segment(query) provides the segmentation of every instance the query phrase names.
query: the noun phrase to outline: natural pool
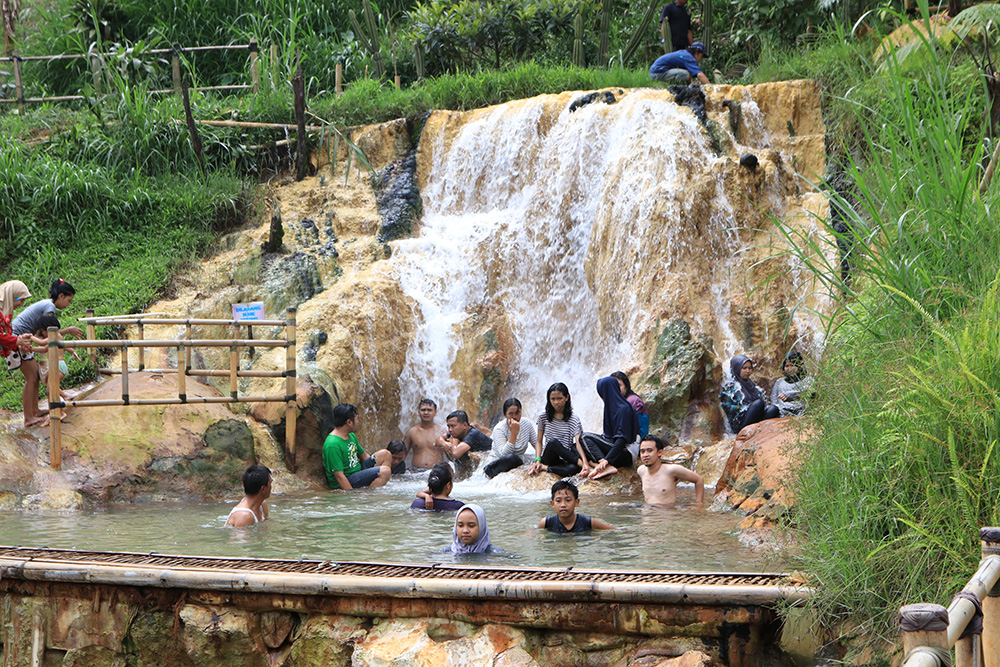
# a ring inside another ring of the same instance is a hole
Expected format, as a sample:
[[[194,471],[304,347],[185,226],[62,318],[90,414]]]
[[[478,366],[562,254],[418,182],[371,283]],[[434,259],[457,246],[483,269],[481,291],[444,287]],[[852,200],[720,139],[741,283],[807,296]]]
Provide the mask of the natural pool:
[[[425,486],[425,474],[396,477],[384,488],[349,493],[329,492],[272,496],[270,521],[245,530],[224,529],[226,516],[239,497],[225,503],[193,504],[166,503],[69,512],[9,512],[0,523],[0,544],[22,546],[198,555],[395,562],[453,562],[452,555],[439,553],[450,541],[455,513],[435,513],[409,510],[409,505],[416,492]],[[452,497],[480,504],[486,510],[493,543],[507,550],[510,555],[489,557],[489,563],[498,565],[722,572],[782,571],[785,564],[771,555],[755,553],[740,544],[736,535],[740,517],[732,512],[694,506],[693,487],[678,489],[679,505],[674,510],[644,507],[639,496],[583,497],[579,511],[600,517],[618,529],[575,536],[556,536],[536,528],[538,520],[552,512],[548,491],[518,491],[506,487],[502,475],[491,482],[480,475],[456,485]]]

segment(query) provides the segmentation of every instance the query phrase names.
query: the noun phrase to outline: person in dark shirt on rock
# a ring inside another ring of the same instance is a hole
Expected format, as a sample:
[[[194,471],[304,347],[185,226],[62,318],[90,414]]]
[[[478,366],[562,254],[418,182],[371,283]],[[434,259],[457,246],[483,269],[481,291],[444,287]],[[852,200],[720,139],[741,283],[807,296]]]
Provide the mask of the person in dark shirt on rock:
[[[689,47],[666,54],[656,59],[649,69],[650,78],[654,81],[677,84],[710,84],[709,80],[700,67],[700,63],[706,55],[704,46],[702,42],[695,42]]]
[[[434,511],[457,511],[465,504],[449,497],[453,487],[453,475],[450,466],[446,463],[437,463],[432,469],[429,475],[427,489],[417,493],[416,499],[411,503],[411,509]]]
[[[457,410],[449,414],[446,419],[448,434],[438,438],[435,444],[443,449],[454,461],[461,480],[472,473],[472,460],[468,455],[469,451],[484,452],[491,451],[493,446],[492,438],[470,424],[466,411]]]
[[[613,529],[614,527],[599,519],[576,513],[576,510],[580,503],[578,489],[573,483],[565,480],[561,480],[554,483],[551,490],[552,497],[551,504],[556,511],[556,515],[551,515],[541,520],[538,525],[539,529],[543,528],[555,533],[579,533],[591,530],[602,530]]]
[[[665,29],[665,23],[669,24],[672,52],[685,49],[694,42],[691,27],[691,16],[690,11],[686,6],[688,0],[676,0],[662,8],[660,18],[661,43],[663,44],[664,53],[668,53]]]

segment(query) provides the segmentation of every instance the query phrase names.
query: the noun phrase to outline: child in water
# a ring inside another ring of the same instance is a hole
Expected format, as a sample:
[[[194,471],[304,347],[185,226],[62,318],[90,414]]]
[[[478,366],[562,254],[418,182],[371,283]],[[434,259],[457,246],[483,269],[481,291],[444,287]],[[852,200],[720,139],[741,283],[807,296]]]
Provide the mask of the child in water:
[[[453,543],[442,551],[457,554],[496,554],[505,553],[502,549],[493,546],[490,541],[490,533],[486,521],[485,511],[479,506],[472,503],[464,506],[458,512],[453,532]]]
[[[543,528],[552,532],[561,534],[586,532],[592,529],[599,530],[613,529],[614,527],[599,519],[576,513],[576,509],[580,505],[578,488],[572,483],[566,480],[561,480],[554,483],[551,489],[552,497],[550,503],[557,513],[540,520],[538,525],[539,529]]]
[[[465,504],[449,497],[453,487],[453,474],[450,466],[443,462],[434,465],[429,475],[427,488],[417,493],[417,498],[411,503],[411,509],[435,511],[457,511]]]

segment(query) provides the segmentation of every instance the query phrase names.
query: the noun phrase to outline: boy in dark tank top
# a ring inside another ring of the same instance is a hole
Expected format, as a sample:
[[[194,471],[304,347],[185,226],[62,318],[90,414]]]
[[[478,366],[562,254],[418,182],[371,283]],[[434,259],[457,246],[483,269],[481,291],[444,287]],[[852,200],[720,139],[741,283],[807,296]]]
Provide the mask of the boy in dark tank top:
[[[538,528],[543,528],[555,533],[579,533],[588,531],[592,529],[599,530],[613,529],[614,527],[599,519],[576,513],[576,509],[579,505],[579,491],[573,483],[566,480],[561,480],[554,483],[551,490],[552,496],[550,503],[557,513],[540,520]]]

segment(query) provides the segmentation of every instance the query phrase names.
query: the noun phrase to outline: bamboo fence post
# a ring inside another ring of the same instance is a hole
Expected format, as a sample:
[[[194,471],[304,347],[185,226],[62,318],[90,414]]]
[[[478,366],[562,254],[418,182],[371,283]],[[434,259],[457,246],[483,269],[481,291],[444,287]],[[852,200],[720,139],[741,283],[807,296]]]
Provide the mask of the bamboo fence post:
[[[144,357],[144,347],[140,345],[138,348],[138,370],[142,372],[145,368]],[[141,321],[137,323],[138,341],[144,341],[144,325]]]
[[[58,471],[61,467],[61,427],[62,405],[59,393],[59,385],[58,350],[56,337],[58,331],[58,327],[48,327],[48,345],[47,349],[48,369],[48,389],[50,436],[50,467]]]
[[[192,348],[188,344],[185,348],[185,365],[188,372],[192,369]],[[186,323],[186,340],[192,340],[192,326],[190,322]]]
[[[296,399],[296,311],[295,307],[289,307],[286,312],[285,336],[286,340],[286,383],[285,390],[286,406],[285,435],[287,456],[291,470],[296,471],[296,410],[297,406]]]
[[[177,46],[175,45],[171,58],[172,75],[172,79],[174,94],[179,98],[182,96],[181,85],[180,63]]]
[[[238,396],[238,377],[237,373],[239,369],[239,348],[235,342],[233,344],[230,348],[230,394],[231,398],[236,399]]]
[[[270,55],[270,67],[271,73],[270,77],[272,90],[276,87],[276,82],[278,74],[278,49],[277,44],[272,44],[269,49]]]
[[[100,58],[95,54],[91,54],[90,58],[93,84],[96,95],[100,95],[102,91],[101,62]]]
[[[251,40],[248,48],[250,52],[250,67],[251,83],[253,92],[256,93],[259,91],[259,79],[258,44],[256,40]]]
[[[339,62],[335,64],[335,93],[340,95],[343,91],[342,86],[342,80],[343,68],[342,63]]]
[[[186,379],[187,375],[184,357],[184,350],[185,346],[181,345],[177,347],[177,377],[178,397],[182,403],[187,403],[186,386]]]
[[[22,59],[15,51],[12,55],[15,81],[15,95],[19,112],[22,116],[25,112],[24,94],[22,82],[21,65]]]
[[[904,655],[903,662],[905,663],[915,654],[924,653],[933,655],[939,665],[945,664],[944,657],[950,663],[950,651],[947,634],[949,619],[947,608],[934,604],[918,603],[901,607],[899,613]]]
[[[128,376],[129,372],[128,365],[128,349],[127,344],[123,343],[121,346],[121,360],[122,370],[121,374],[122,380],[122,400],[124,405],[129,405],[129,399]]]
[[[976,662],[975,658],[976,652],[976,644],[975,640],[978,635],[971,635],[962,638],[957,641],[955,645],[955,667],[976,667]]]
[[[96,325],[89,319],[94,317],[95,312],[93,308],[88,308],[86,311],[86,316],[88,319],[86,333],[87,340],[96,340]],[[91,364],[93,364],[96,369],[97,361],[97,353],[96,348],[88,348],[88,356]]]
[[[1000,583],[997,583],[982,601],[983,613],[983,630],[981,638],[981,646],[983,654],[983,663],[985,667],[1000,667]],[[983,557],[991,555],[1000,555],[1000,527],[982,527],[980,531],[981,548]]]

